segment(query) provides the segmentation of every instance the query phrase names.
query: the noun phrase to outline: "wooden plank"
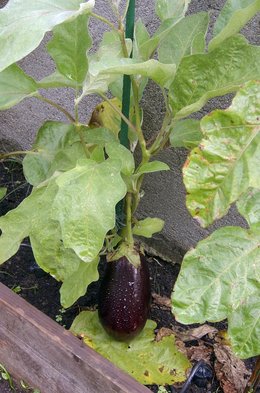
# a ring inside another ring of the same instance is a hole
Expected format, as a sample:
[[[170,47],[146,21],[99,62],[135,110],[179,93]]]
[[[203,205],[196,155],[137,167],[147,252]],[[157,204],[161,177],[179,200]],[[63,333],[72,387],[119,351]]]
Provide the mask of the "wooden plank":
[[[0,282],[0,361],[14,377],[24,380],[32,386],[39,389],[43,393],[147,393],[151,391],[140,384],[100,355],[85,345],[71,333],[59,325],[2,284]]]

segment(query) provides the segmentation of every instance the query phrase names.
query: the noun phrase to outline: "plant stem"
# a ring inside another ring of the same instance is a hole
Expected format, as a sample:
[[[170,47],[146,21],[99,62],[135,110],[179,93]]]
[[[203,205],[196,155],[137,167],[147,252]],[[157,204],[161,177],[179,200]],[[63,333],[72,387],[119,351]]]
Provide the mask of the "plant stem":
[[[135,132],[137,132],[137,130],[136,128],[131,122],[118,108],[118,107],[113,104],[103,93],[99,93],[99,94],[109,105],[125,122],[128,126],[130,128]]]
[[[132,231],[132,194],[128,192],[126,195],[126,201],[125,199],[126,205],[126,239],[129,245],[135,244],[134,243],[134,241]]]
[[[95,13],[91,12],[90,15],[91,16],[101,21],[106,24],[113,30],[117,32],[118,32],[118,31],[114,25],[107,19],[103,17],[102,16]]]
[[[13,152],[0,154],[0,159],[3,159],[17,155],[35,154],[37,154],[37,152],[32,150],[28,150],[30,151],[15,151]]]
[[[43,101],[51,105],[60,111],[69,119],[71,123],[75,123],[75,120],[67,110],[55,102],[39,94],[40,95],[36,95],[35,97],[42,101]]]
[[[138,86],[136,80],[135,80],[133,75],[130,76],[131,80],[133,93],[136,122],[136,131],[138,139],[142,153],[142,163],[148,162],[150,157],[150,153],[149,152],[146,148],[146,143],[142,130],[141,125],[140,110],[139,103]],[[125,57],[128,58],[128,53],[125,39],[125,35],[123,23],[121,21],[120,26],[120,31],[119,29],[121,43],[123,52]]]

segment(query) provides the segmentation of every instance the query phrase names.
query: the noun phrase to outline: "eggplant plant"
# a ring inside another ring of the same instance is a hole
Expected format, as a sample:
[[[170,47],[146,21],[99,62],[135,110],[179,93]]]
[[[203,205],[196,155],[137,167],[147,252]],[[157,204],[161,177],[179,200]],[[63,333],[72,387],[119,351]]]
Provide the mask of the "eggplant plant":
[[[128,341],[144,328],[141,337],[145,343],[150,294],[149,273],[143,252],[136,241],[138,236],[150,238],[153,234],[162,230],[164,223],[160,218],[153,217],[137,220],[136,213],[142,194],[144,174],[170,170],[169,166],[155,157],[164,149],[183,147],[190,151],[183,169],[183,177],[187,192],[187,207],[193,217],[205,228],[225,215],[234,202],[249,225],[247,229],[233,226],[218,229],[186,254],[172,296],[172,311],[178,321],[185,324],[219,321],[228,318],[230,340],[235,353],[243,359],[260,353],[259,275],[260,268],[260,138],[259,134],[260,120],[260,51],[258,46],[250,44],[240,31],[260,9],[260,0],[227,0],[214,25],[212,36],[208,43],[209,13],[203,12],[185,16],[190,0],[156,0],[154,8],[161,24],[152,36],[140,18],[135,23],[133,40],[125,35],[125,23],[129,2],[117,0],[102,1],[114,11],[114,22],[96,13],[94,0],[33,0],[10,0],[0,11],[0,109],[5,110],[30,97],[54,106],[66,116],[66,122],[48,120],[40,127],[31,151],[2,153],[0,159],[24,153],[23,165],[24,175],[33,188],[31,194],[16,208],[0,218],[0,263],[4,263],[16,253],[25,237],[29,237],[35,259],[41,268],[61,282],[61,305],[66,308],[86,293],[88,285],[98,279],[98,265],[101,254],[107,257],[107,267],[99,298],[99,319],[111,336]],[[165,115],[160,129],[148,142],[143,132],[141,101],[148,80],[152,80],[160,87],[165,103]],[[33,79],[16,63],[37,48],[47,31],[53,31],[46,49],[56,65],[55,71],[40,81]],[[189,117],[204,106],[209,99],[235,92],[231,106],[225,110],[217,109],[200,120]],[[45,91],[52,88],[71,88],[74,93],[74,114],[45,96]],[[108,28],[96,52],[90,51],[93,43],[87,26],[91,18],[103,22]],[[89,119],[81,119],[78,112],[84,97],[97,94],[102,101]],[[131,92],[129,114],[122,110],[123,75],[130,76]],[[94,325],[100,322],[92,316],[81,314],[74,323],[74,330],[83,329],[84,321]],[[121,144],[121,122],[128,127],[127,141]],[[134,152],[137,145],[142,158],[137,162]],[[144,374],[140,382],[149,383],[155,382]],[[119,221],[116,213],[119,205],[124,210]],[[165,384],[159,372],[155,383]],[[155,326],[148,320],[151,329]]]

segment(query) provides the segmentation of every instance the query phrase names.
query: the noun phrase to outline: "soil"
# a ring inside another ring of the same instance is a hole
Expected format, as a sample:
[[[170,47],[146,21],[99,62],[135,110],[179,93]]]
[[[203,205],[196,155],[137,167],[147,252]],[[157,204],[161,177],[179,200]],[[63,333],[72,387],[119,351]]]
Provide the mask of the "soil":
[[[25,239],[22,244],[18,253],[3,265],[0,267],[0,281],[24,298],[33,305],[66,328],[69,328],[73,320],[80,310],[90,307],[96,307],[99,282],[95,282],[89,286],[87,293],[84,297],[80,298],[77,303],[66,311],[61,308],[59,300],[59,289],[61,284],[49,275],[37,267],[33,255],[28,239]],[[8,160],[0,163],[0,185],[8,188],[7,196],[0,203],[0,216],[5,214],[10,210],[16,207],[30,192],[30,187],[26,182],[23,176],[21,164],[18,160]],[[147,256],[149,261],[149,265],[152,287],[152,292],[162,296],[170,297],[173,285],[177,277],[179,270],[179,265],[173,265],[156,258]],[[158,325],[158,329],[162,327],[176,329],[185,327],[176,322],[168,307],[159,305],[157,301],[153,301],[150,314],[150,318],[156,321]],[[192,383],[186,392],[193,393],[223,393],[223,392],[213,372],[213,376],[208,382],[205,387],[199,387]],[[23,389],[18,381],[15,385],[15,390],[11,389],[8,382],[1,378],[1,364],[0,367],[0,393],[17,392],[15,393],[33,392],[33,389]],[[221,330],[226,328],[226,323],[213,325]],[[211,346],[210,338],[206,336],[203,344]],[[102,260],[99,268],[101,278],[102,276],[104,263]],[[158,391],[158,386],[149,386],[151,391],[157,393]],[[167,392],[180,392],[180,388],[171,389],[169,386]],[[215,358],[210,358],[212,369]],[[197,345],[196,342],[192,342],[187,345]],[[249,365],[252,369],[254,360]],[[192,326],[186,326],[185,329],[190,329]]]

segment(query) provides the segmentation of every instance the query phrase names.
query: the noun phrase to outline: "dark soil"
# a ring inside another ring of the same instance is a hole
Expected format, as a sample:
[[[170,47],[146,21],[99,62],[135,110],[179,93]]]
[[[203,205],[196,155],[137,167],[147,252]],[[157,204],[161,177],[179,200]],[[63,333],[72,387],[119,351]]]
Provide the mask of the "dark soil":
[[[24,298],[30,303],[65,327],[69,328],[75,316],[83,309],[87,307],[96,307],[99,282],[91,284],[88,289],[87,294],[78,301],[74,306],[67,310],[62,310],[59,301],[59,293],[60,283],[56,282],[50,275],[39,269],[35,263],[32,251],[28,239],[25,239],[22,244],[18,253],[3,265],[0,269],[0,281]],[[0,216],[4,214],[9,210],[15,208],[30,191],[30,188],[23,178],[22,169],[20,163],[12,160],[0,163],[0,185],[8,188],[8,192],[6,198],[0,202]],[[173,285],[179,271],[179,266],[170,264],[156,258],[148,257],[152,287],[152,291],[162,296],[170,297]],[[159,328],[164,327],[173,328],[182,326],[176,322],[169,309],[166,307],[153,303],[151,309],[151,313],[150,318],[157,322]],[[185,392],[194,393],[205,393],[203,392],[219,393],[223,392],[214,375],[212,379],[208,384],[206,388],[199,388],[195,384],[191,384],[189,389]],[[0,393],[14,392],[10,388],[8,383],[1,378],[1,369],[0,372]],[[33,392],[32,390],[24,389],[18,385],[15,389],[15,393]],[[157,392],[159,387],[150,385],[151,392]],[[102,276],[104,262],[100,262],[100,275]],[[177,389],[173,391],[178,393],[181,389]],[[222,329],[225,325],[218,326]],[[172,391],[169,387],[168,392]]]

